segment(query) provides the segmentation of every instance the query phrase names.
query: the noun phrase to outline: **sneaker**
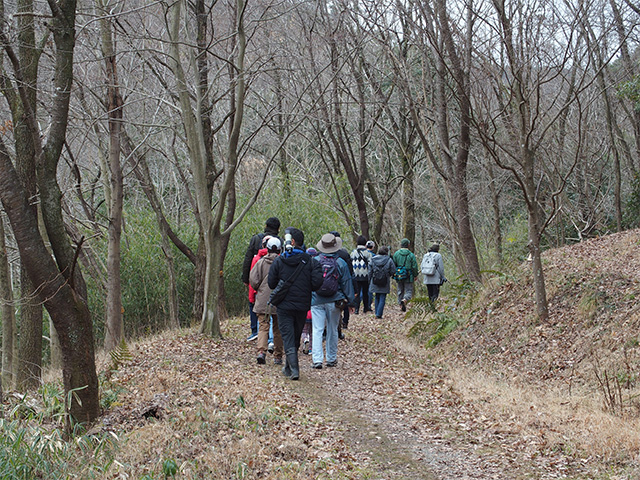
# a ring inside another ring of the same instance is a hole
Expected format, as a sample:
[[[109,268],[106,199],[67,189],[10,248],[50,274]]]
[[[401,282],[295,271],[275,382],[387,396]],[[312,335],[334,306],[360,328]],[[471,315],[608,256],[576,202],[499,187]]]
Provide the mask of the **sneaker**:
[[[261,365],[266,363],[266,355],[263,353],[262,353],[258,355],[257,360],[257,364],[261,364]]]
[[[322,369],[323,367],[322,363],[314,363],[312,366],[313,369]]]
[[[305,340],[303,345],[303,349],[302,350],[303,354],[308,355],[310,352],[309,341],[307,340]]]
[[[274,351],[274,343],[272,342],[271,341],[268,345],[268,352],[272,354]]]
[[[282,365],[283,363],[283,362],[282,358],[274,358],[274,364],[277,365]]]
[[[376,316],[376,319],[382,319],[382,316]]]
[[[246,341],[249,342],[256,340],[257,340],[258,336],[258,334],[256,333],[252,333],[247,337]]]
[[[335,361],[327,361],[326,364],[327,367],[337,367],[337,360],[333,360]]]
[[[406,300],[403,299],[400,304],[401,308],[401,309],[404,313],[406,310]]]

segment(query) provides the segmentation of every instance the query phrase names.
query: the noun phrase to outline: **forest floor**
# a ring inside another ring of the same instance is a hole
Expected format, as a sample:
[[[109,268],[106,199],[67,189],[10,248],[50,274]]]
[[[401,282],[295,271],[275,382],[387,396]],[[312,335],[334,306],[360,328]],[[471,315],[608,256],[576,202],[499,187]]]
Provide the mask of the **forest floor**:
[[[421,315],[418,300],[406,315],[389,298],[383,320],[368,314],[352,315],[345,339],[339,342],[338,367],[312,370],[310,356],[301,355],[301,380],[288,381],[269,355],[266,365],[256,365],[255,343],[246,342],[249,318],[234,318],[223,324],[224,340],[214,340],[190,330],[171,332],[131,344],[129,357],[108,374],[103,388],[116,399],[94,430],[110,431],[119,438],[114,464],[99,478],[160,478],[164,460],[175,460],[180,468],[176,478],[309,479],[633,479],[640,478],[640,430],[637,380],[639,369],[640,232],[634,231],[591,240],[544,254],[551,316],[545,323],[536,320],[529,266],[518,266],[485,289],[462,302],[462,290],[445,290],[437,314]],[[455,321],[458,327],[433,349],[423,347],[437,327]],[[423,336],[409,338],[407,333],[419,322]]]

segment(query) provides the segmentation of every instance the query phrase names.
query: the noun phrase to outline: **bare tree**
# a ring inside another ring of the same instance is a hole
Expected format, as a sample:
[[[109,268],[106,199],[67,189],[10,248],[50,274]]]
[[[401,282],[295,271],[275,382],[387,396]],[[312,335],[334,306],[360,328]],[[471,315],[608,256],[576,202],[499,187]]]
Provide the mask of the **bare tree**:
[[[95,362],[91,316],[87,304],[86,286],[77,262],[79,244],[76,251],[71,247],[62,218],[61,192],[56,177],[58,164],[63,146],[68,122],[69,99],[73,77],[73,57],[75,38],[76,1],[72,0],[62,0],[49,2],[51,18],[50,23],[54,49],[52,53],[54,74],[52,87],[55,93],[50,102],[49,130],[45,133],[40,131],[31,95],[36,89],[30,89],[24,79],[25,68],[31,68],[33,64],[24,64],[15,50],[4,28],[7,24],[5,16],[0,36],[14,76],[14,87],[24,112],[25,124],[33,145],[38,190],[40,194],[43,218],[54,257],[47,249],[39,231],[37,215],[30,204],[30,195],[21,182],[4,143],[0,144],[0,198],[6,211],[20,251],[22,263],[32,283],[38,287],[38,297],[48,310],[58,333],[63,353],[63,381],[69,403],[67,407],[73,419],[79,422],[92,421],[99,413],[99,396]],[[33,5],[23,12],[26,17],[33,18]],[[10,79],[4,76],[4,86],[9,85]],[[1,12],[6,14],[2,4]]]
[[[14,352],[15,348],[14,341],[16,326],[10,266],[7,251],[3,216],[0,213],[0,320],[2,323],[2,366],[1,379],[3,390],[13,389],[15,361]]]

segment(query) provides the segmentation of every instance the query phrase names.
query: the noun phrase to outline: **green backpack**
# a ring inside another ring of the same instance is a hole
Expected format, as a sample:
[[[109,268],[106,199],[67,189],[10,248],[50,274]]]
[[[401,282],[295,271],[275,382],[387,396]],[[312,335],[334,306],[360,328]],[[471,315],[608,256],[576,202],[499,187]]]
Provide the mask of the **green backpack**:
[[[408,279],[409,279],[409,273],[405,266],[404,265],[402,266],[397,266],[395,272],[393,276],[394,280],[399,281],[404,281]]]

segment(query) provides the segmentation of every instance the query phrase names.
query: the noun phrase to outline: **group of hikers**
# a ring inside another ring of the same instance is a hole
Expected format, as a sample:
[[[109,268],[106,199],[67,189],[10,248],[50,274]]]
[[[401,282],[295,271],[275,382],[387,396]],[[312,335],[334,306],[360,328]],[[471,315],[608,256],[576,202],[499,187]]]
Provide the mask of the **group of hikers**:
[[[283,239],[279,237],[280,220],[272,216],[266,222],[264,232],[253,236],[247,249],[243,265],[242,280],[249,288],[249,302],[251,321],[251,334],[246,340],[257,340],[257,364],[266,364],[267,352],[273,353],[274,363],[283,366],[283,374],[293,380],[298,380],[300,375],[298,351],[303,343],[303,353],[311,353],[313,369],[337,366],[338,339],[343,337],[342,329],[348,329],[350,314],[365,313],[373,311],[378,319],[382,318],[387,295],[391,292],[391,278],[397,282],[397,303],[404,312],[413,295],[414,280],[422,273],[432,303],[438,298],[440,286],[446,281],[443,261],[438,244],[433,244],[419,266],[408,239],[402,239],[398,250],[390,257],[388,246],[381,246],[376,253],[375,243],[361,235],[357,239],[355,248],[350,254],[344,247],[339,232],[333,231],[324,234],[314,247],[306,248],[304,233],[299,229],[288,226]]]

